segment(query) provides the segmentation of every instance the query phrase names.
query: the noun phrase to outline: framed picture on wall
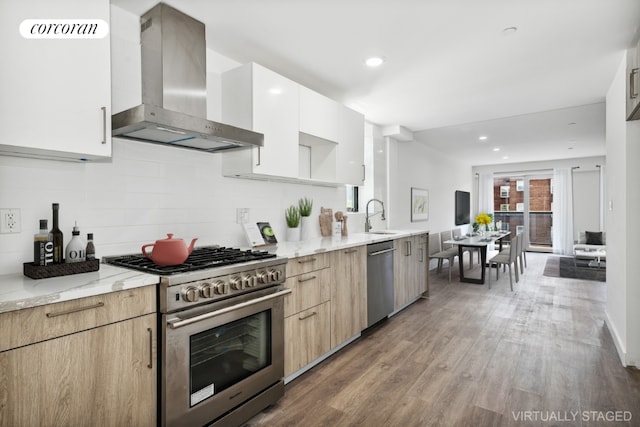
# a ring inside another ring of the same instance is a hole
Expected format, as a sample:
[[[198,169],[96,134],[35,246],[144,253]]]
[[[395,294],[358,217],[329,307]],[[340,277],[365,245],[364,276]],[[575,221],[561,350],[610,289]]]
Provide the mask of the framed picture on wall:
[[[411,222],[423,221],[427,221],[429,217],[429,205],[428,190],[424,189],[417,188],[411,187]]]

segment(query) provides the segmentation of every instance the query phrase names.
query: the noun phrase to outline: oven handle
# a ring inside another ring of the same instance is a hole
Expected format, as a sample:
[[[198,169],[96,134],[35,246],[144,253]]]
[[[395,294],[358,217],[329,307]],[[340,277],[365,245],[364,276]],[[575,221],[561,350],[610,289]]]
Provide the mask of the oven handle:
[[[218,310],[183,320],[178,318],[172,319],[167,322],[170,328],[175,329],[182,327],[208,319],[236,310],[253,305],[291,293],[291,289],[286,289],[275,293],[257,298],[241,303]]]

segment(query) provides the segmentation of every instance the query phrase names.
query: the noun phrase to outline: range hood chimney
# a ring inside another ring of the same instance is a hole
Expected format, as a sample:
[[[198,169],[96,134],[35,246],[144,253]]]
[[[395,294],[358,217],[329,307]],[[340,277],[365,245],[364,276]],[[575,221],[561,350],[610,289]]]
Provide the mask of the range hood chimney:
[[[112,116],[112,135],[116,137],[211,152],[259,146],[263,145],[264,138],[262,134],[228,125],[206,120],[206,52],[204,24],[161,2],[141,17],[142,104]]]

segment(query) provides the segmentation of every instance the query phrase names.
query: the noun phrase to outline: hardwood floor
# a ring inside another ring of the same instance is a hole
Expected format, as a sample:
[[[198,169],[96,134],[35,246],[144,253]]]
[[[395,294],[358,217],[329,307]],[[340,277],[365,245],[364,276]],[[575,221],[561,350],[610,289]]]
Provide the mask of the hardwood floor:
[[[457,265],[451,283],[447,282],[446,268],[439,274],[431,272],[431,295],[364,333],[362,337],[338,353],[287,385],[285,396],[275,405],[250,420],[245,426],[510,426],[518,425],[535,426],[570,425],[583,426],[640,425],[640,371],[622,367],[604,320],[605,283],[543,276],[546,254],[528,253],[528,269],[510,292],[508,275],[501,273],[498,283],[492,275],[492,287],[457,282]],[[611,417],[617,417],[623,421],[613,422]]]

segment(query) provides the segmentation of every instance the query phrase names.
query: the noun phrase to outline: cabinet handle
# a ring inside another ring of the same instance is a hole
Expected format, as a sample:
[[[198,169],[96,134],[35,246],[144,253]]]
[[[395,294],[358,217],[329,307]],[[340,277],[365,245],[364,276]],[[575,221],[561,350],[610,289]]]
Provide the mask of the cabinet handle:
[[[362,179],[363,183],[365,181],[366,173],[366,166],[364,163],[362,166],[362,170],[363,176],[362,174]]]
[[[99,302],[95,304],[88,306],[75,308],[62,311],[54,313],[46,313],[46,317],[48,318],[52,318],[64,315],[92,309],[101,307],[105,306],[103,302]]]
[[[258,160],[255,166],[260,166],[261,164],[261,147],[257,147],[258,149]]]
[[[299,264],[302,264],[311,262],[315,262],[316,260],[316,258],[309,258],[311,259],[303,260],[298,261]]]
[[[317,315],[317,312],[313,312],[303,317],[299,317],[299,320],[304,320],[314,316]]]
[[[638,97],[638,94],[635,87],[636,86],[635,77],[638,74],[639,68],[635,68],[631,70],[630,77],[630,91],[629,95],[631,99],[634,99]]]
[[[102,106],[104,107],[101,107],[102,112],[103,126],[103,137],[102,144],[106,144],[107,136],[107,127],[106,125],[107,121],[106,110],[106,106]]]
[[[303,279],[301,278],[298,279],[298,283],[301,283],[313,280],[317,278],[316,276],[313,276],[311,277]]]
[[[420,254],[419,258],[419,262],[424,262],[424,250],[423,248],[419,248],[419,254]]]
[[[392,249],[387,249],[374,252],[368,254],[368,256],[375,256],[390,252],[392,252],[396,250],[395,248],[390,248]]]
[[[345,254],[349,254],[357,252],[357,249],[351,249],[349,250],[345,250],[344,252]]]
[[[411,256],[412,252],[412,250],[411,241],[407,241],[405,242],[406,246],[406,255],[404,256]]]
[[[149,364],[146,366],[150,369],[154,368],[153,367],[153,332],[152,328],[147,328],[147,330],[149,334]]]

